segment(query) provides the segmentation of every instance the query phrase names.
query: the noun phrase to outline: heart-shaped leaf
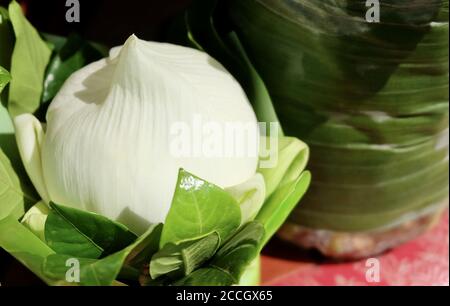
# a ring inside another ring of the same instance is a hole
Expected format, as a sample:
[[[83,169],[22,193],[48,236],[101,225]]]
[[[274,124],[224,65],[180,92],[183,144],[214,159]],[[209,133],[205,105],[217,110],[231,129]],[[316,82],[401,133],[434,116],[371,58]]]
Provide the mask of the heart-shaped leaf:
[[[45,237],[49,246],[59,254],[71,255],[72,256],[95,259],[109,255],[122,249],[134,242],[138,238],[123,225],[112,221],[100,215],[50,203],[52,209],[48,215],[45,227]]]
[[[161,239],[160,246],[163,247],[168,243],[178,243],[203,237],[214,232],[218,233],[222,241],[226,241],[239,227],[241,219],[241,214],[239,206],[232,196],[220,188],[181,169],[179,175],[171,207],[166,220]]]

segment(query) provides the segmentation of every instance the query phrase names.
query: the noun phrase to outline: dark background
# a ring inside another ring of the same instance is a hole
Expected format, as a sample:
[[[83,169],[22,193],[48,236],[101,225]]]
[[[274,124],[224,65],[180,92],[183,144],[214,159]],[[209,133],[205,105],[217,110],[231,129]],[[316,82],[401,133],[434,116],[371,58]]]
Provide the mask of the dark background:
[[[104,43],[110,46],[123,44],[127,37],[134,33],[141,39],[152,40],[162,40],[165,32],[171,20],[182,12],[192,0],[128,0],[124,1],[102,0],[80,0],[80,23],[68,23],[65,18],[67,9],[65,0],[23,0],[18,2],[23,5],[32,24],[41,31],[54,34],[67,35],[74,31],[86,38],[95,41]],[[10,0],[0,0],[0,5],[7,7]]]
[[[151,40],[163,40],[165,32],[170,24],[172,19],[179,15],[189,4],[192,0],[129,0],[125,1],[99,0],[80,0],[80,23],[68,23],[65,18],[67,7],[65,6],[66,0],[27,0],[19,2],[23,7],[29,20],[40,31],[54,34],[67,35],[73,32],[77,32],[85,38],[111,46],[123,44],[127,37],[134,33],[142,39]],[[35,276],[0,248],[0,286],[23,285],[44,285]],[[10,0],[0,0],[0,6],[8,7]]]

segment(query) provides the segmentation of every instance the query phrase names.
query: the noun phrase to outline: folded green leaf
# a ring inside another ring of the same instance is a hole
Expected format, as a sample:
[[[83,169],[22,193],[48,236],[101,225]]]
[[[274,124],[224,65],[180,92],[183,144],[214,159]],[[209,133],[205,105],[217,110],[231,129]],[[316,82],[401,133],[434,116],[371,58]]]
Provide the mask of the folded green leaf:
[[[297,179],[289,183],[284,184],[277,189],[266,201],[263,207],[255,219],[263,224],[265,229],[264,241],[260,246],[261,250],[286,220],[293,210],[297,205],[306,192],[311,182],[311,174],[307,171],[300,175]]]
[[[150,263],[150,276],[154,279],[167,274],[170,278],[175,279],[183,277],[188,275],[198,268],[209,259],[213,257],[220,245],[221,240],[219,235],[215,232],[205,237],[192,241],[188,241],[177,244],[167,243],[164,248],[154,255]]]
[[[218,233],[212,233],[199,241],[191,244],[181,250],[181,254],[183,259],[184,273],[186,275],[188,275],[198,268],[207,261],[214,256],[219,247],[221,243],[221,239]]]
[[[177,245],[169,243],[170,244],[166,244],[164,248],[153,256],[149,267],[149,271],[151,279],[155,280],[160,277],[165,275],[169,278],[177,279],[179,277],[183,275],[182,269],[183,265],[183,260],[181,250]]]
[[[278,151],[276,157],[277,163],[275,167],[265,168],[261,168],[258,170],[264,177],[266,185],[266,199],[270,197],[276,190],[279,186],[297,179],[299,175],[303,172],[307,164],[309,157],[309,150],[308,146],[297,138],[289,137],[282,137],[278,139]]]
[[[124,226],[97,214],[83,211],[51,203],[50,205],[52,209],[48,215],[45,227],[45,237],[49,246],[59,254],[63,254],[77,257],[97,259],[116,252],[124,248],[134,242],[137,237]]]
[[[173,283],[174,286],[230,286],[236,283],[230,274],[226,272],[216,268],[209,267],[207,268],[198,269],[186,277],[178,281]]]
[[[184,170],[180,170],[178,180],[171,207],[167,216],[161,239],[160,246],[163,247],[168,243],[178,243],[203,237],[214,232],[218,233],[222,241],[226,241],[239,227],[241,219],[241,214],[239,206],[230,194],[222,189],[191,174]]]
[[[0,220],[6,217],[11,216],[17,220],[24,214],[26,210],[37,202],[33,195],[28,193],[21,185],[21,183],[11,163],[0,148]]]
[[[22,12],[21,7],[14,0],[9,6],[9,14],[14,30],[16,41],[11,63],[11,74],[12,78],[9,89],[9,97],[8,108],[13,117],[25,113],[33,113],[39,108],[44,80],[45,71],[51,55],[51,51],[47,45],[40,37],[35,28],[27,21]]]
[[[261,223],[254,221],[245,225],[242,229],[226,243],[221,248],[216,254],[208,265],[195,271],[172,284],[176,286],[229,286],[239,284],[242,276],[245,272],[254,272],[246,270],[249,268],[254,269],[259,269],[259,266],[253,266],[254,261],[259,254],[260,246],[262,244],[264,236],[264,228]],[[252,274],[250,278],[255,277]]]
[[[114,284],[125,263],[132,261],[137,251],[142,250],[148,250],[149,246],[153,246],[155,239],[159,238],[161,230],[161,224],[151,227],[147,232],[137,239],[134,243],[120,251],[101,259],[82,258],[66,255],[56,254],[48,256],[43,263],[43,270],[45,275],[50,279],[65,282],[66,276],[71,266],[67,263],[73,263],[75,259],[79,262],[80,276],[78,285],[87,286],[109,286]]]
[[[140,270],[151,261],[152,256],[158,251],[162,232],[163,224],[159,224],[153,227],[150,235],[144,235],[144,237],[139,244],[136,245],[128,255],[124,264],[135,269]]]
[[[265,184],[264,177],[259,173],[258,173],[249,180],[241,184],[224,189],[236,199],[241,209],[242,220],[241,221],[241,225],[253,220],[256,216],[264,203],[265,199]]]
[[[232,278],[235,284],[239,283],[242,276],[246,269],[259,254],[260,247],[263,243],[265,230],[263,225],[256,221],[254,221],[247,224],[220,249],[213,258],[210,266],[227,272]]]

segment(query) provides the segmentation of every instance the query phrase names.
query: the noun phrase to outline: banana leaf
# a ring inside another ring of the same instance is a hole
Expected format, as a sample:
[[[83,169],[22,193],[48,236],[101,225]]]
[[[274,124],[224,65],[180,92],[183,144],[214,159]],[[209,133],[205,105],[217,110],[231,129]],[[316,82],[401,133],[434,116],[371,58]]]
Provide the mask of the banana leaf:
[[[399,1],[390,1],[391,7],[381,7],[382,23],[370,25],[361,20],[363,8],[354,1],[342,1],[337,4],[333,1],[240,1],[231,1],[229,9],[231,17],[250,55],[274,98],[276,108],[287,133],[302,137],[312,148],[311,168],[316,177],[306,199],[292,218],[298,223],[310,226],[340,230],[365,230],[380,227],[394,221],[393,213],[400,216],[436,202],[447,194],[448,186],[448,146],[441,139],[448,136],[448,56],[447,47],[448,23],[436,19],[440,9],[446,9],[439,1],[417,1],[417,6],[412,8]],[[358,222],[362,216],[372,216],[376,222]],[[340,224],[336,220],[346,215],[347,224]],[[270,39],[272,43],[261,48],[262,42]],[[431,141],[436,146],[426,147]],[[412,162],[421,159],[420,165]],[[438,197],[431,202],[430,196]],[[390,214],[389,218],[379,217]]]
[[[380,22],[368,23],[365,19],[367,10],[366,1],[334,0],[230,0],[221,2],[221,18],[216,13],[215,22],[226,24],[223,28],[236,33],[250,61],[266,86],[286,135],[298,137],[311,147],[311,159],[309,167],[314,176],[310,190],[290,218],[292,222],[308,227],[351,232],[372,230],[396,224],[437,205],[448,197],[448,130],[449,108],[448,29],[448,0],[392,0],[380,1]]]

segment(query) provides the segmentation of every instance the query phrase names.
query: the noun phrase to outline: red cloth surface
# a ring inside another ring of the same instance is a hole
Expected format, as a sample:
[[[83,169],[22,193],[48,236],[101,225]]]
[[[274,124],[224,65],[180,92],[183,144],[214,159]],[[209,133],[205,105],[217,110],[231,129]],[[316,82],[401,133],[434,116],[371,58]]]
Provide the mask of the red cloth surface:
[[[419,286],[442,285],[449,286],[449,216],[447,211],[438,226],[414,240],[380,256],[376,257],[379,261],[380,273],[380,282],[376,283],[369,282],[365,279],[367,271],[366,260],[355,262],[333,263],[318,259],[309,252],[304,252],[280,242],[276,241],[270,244],[262,259],[262,276],[264,285],[287,286],[320,286],[351,285],[384,285],[405,286],[414,285]]]

